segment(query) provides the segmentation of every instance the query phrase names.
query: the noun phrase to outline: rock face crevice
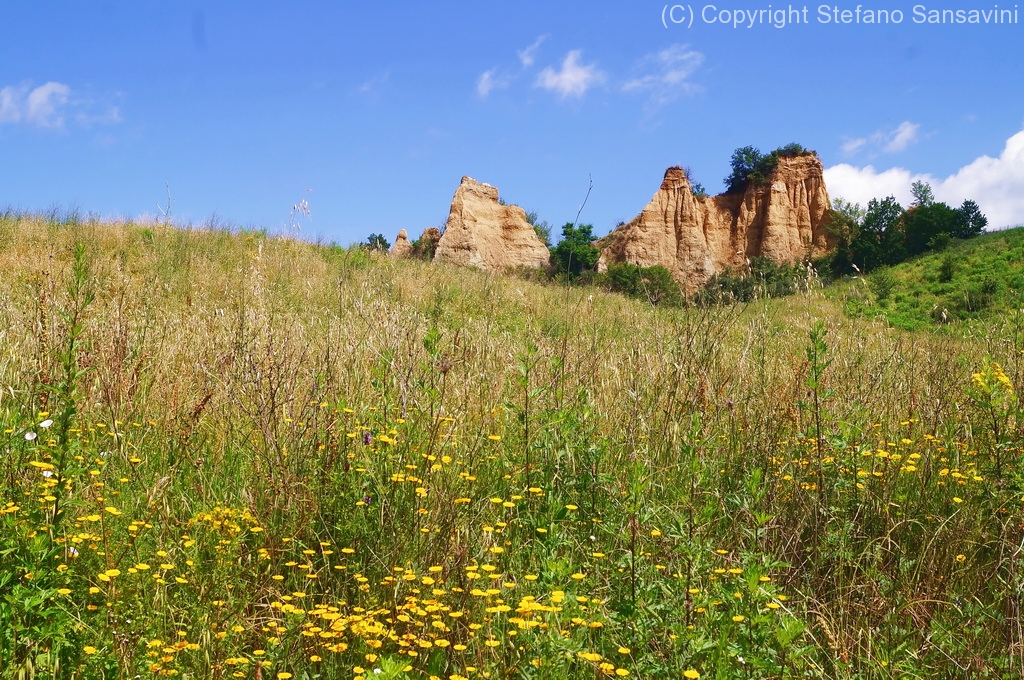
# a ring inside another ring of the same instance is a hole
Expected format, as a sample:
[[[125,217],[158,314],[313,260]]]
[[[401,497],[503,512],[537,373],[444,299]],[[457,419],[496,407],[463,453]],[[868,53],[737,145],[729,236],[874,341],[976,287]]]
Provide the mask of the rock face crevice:
[[[696,197],[685,171],[678,167],[668,168],[659,190],[639,215],[598,242],[602,252],[598,267],[602,270],[615,263],[628,263],[648,267],[658,265],[665,266],[688,293],[698,289],[716,274],[730,268],[741,269],[751,257],[766,257],[778,263],[789,263],[827,254],[835,245],[834,238],[827,230],[829,199],[824,183],[822,163],[813,153],[781,158],[763,186],[748,185],[744,192],[707,197]]]
[[[545,267],[549,263],[550,253],[526,218],[525,210],[517,206],[500,204],[497,188],[477,181],[469,177],[463,177],[453,199],[445,230],[438,243],[435,255],[436,260],[488,270],[501,270],[519,267]]]

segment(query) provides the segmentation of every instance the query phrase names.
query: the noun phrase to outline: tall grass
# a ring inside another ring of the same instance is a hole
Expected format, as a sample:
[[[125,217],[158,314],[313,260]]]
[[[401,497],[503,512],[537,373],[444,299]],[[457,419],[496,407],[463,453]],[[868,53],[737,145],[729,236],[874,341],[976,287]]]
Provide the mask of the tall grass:
[[[797,678],[1017,677],[1022,671],[1019,557],[1024,543],[1018,433],[1022,318],[1012,315],[964,335],[911,334],[842,315],[840,306],[816,293],[739,307],[664,310],[591,290],[544,286],[512,278],[249,234],[6,214],[0,221],[0,414],[5,461],[0,488],[0,677],[22,677],[627,677]]]

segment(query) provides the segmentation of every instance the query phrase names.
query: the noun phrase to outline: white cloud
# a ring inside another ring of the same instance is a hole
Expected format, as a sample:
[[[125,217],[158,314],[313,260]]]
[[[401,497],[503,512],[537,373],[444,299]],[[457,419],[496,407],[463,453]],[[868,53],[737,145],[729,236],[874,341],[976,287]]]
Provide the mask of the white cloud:
[[[477,81],[477,93],[482,98],[486,98],[493,90],[506,88],[509,84],[509,79],[497,75],[497,68],[483,72]]]
[[[891,153],[903,151],[908,146],[917,140],[920,125],[912,123],[908,121],[903,121],[893,132],[891,138],[884,148],[884,150]]]
[[[517,52],[517,54],[521,63],[524,68],[529,68],[534,64],[536,52],[547,37],[547,35],[542,35],[536,39],[535,42],[526,48]]]
[[[479,97],[485,99],[495,90],[508,88],[521,74],[505,73],[500,73],[498,68],[493,68],[482,73],[477,79],[476,90]],[[541,35],[530,45],[522,50],[518,50],[517,54],[523,70],[529,69],[535,63],[536,53],[548,35]]]
[[[841,149],[846,155],[852,155],[866,149],[881,150],[888,153],[896,153],[904,150],[910,145],[918,140],[921,125],[905,120],[894,129],[889,131],[877,131],[864,137],[849,139],[842,144]]]
[[[71,88],[65,84],[52,81],[34,88],[29,85],[7,86],[0,89],[0,124],[24,124],[42,128],[57,129],[64,129],[66,117],[71,117],[80,127],[90,127],[94,125],[108,125],[123,122],[119,107],[78,96],[73,96]]]
[[[653,104],[664,104],[673,99],[681,93],[689,93],[699,89],[688,80],[704,61],[704,55],[696,50],[692,50],[686,45],[674,45],[657,53],[648,55],[643,59],[641,63],[654,65],[658,71],[628,81],[622,86],[623,91],[650,91]]]
[[[840,147],[845,154],[850,155],[854,154],[866,145],[869,139],[865,138],[859,138],[857,139],[848,140]]]
[[[29,122],[41,127],[56,128],[63,127],[63,117],[60,110],[67,104],[71,90],[67,85],[51,81],[32,90],[27,97],[25,107],[25,119]]]
[[[873,198],[882,198],[892,195],[905,207],[911,200],[910,186],[915,181],[930,181],[927,175],[916,175],[903,168],[892,168],[879,172],[871,165],[860,168],[847,164],[839,164],[825,169],[825,182],[831,197],[841,197],[846,200],[864,205]]]
[[[101,113],[93,113],[83,112],[75,114],[75,120],[81,127],[88,128],[97,125],[104,125],[117,124],[123,121],[120,108],[116,106],[112,106]]]
[[[390,78],[390,72],[386,71],[363,82],[357,89],[357,93],[364,95],[373,95],[377,94],[387,85]]]
[[[988,218],[990,227],[999,227],[1024,224],[1024,130],[1010,137],[998,158],[981,156],[945,179],[896,167],[879,172],[871,165],[859,168],[848,164],[841,164],[828,168],[824,174],[830,195],[865,205],[872,198],[882,198],[892,194],[904,207],[912,201],[910,186],[915,181],[928,182],[932,186],[936,199],[956,207],[966,199],[975,200]]]
[[[605,81],[605,74],[594,65],[580,65],[582,50],[574,50],[569,52],[563,61],[560,70],[556,71],[550,67],[545,68],[537,77],[535,86],[557,93],[561,98],[583,96],[590,87]]]
[[[21,121],[23,113],[22,110],[22,101],[28,90],[27,86],[16,88],[12,86],[8,86],[0,89],[0,123],[16,123]]]

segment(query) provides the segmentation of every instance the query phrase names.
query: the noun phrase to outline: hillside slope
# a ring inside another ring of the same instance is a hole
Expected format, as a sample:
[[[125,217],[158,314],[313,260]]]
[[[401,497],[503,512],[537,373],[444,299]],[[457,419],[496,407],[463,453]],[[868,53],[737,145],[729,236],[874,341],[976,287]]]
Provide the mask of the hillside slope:
[[[837,297],[846,297],[850,313],[886,319],[894,326],[910,330],[944,325],[957,322],[991,320],[1020,307],[1020,295],[1024,288],[1024,226],[990,233],[965,241],[955,241],[944,250],[927,253],[894,267],[881,269],[836,289]]]
[[[1020,407],[1014,389],[1024,381],[1024,342],[1011,323],[991,323],[981,340],[966,334],[908,333],[843,313],[843,303],[819,292],[738,306],[668,310],[589,289],[548,286],[490,273],[246,233],[187,231],[151,224],[101,224],[0,215],[0,429],[5,462],[0,480],[0,676],[136,677],[263,677],[556,678],[1003,677],[1017,676],[1024,655],[1017,551],[1023,539]]]

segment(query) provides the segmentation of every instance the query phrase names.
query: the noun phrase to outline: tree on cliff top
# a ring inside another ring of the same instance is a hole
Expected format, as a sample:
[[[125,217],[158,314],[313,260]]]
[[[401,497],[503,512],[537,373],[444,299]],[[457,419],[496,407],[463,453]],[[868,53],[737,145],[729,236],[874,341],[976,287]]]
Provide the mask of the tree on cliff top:
[[[730,162],[732,170],[731,174],[724,179],[726,187],[726,193],[735,193],[742,192],[751,181],[755,186],[766,183],[768,177],[777,165],[780,158],[787,157],[801,156],[810,152],[801,145],[794,142],[778,148],[767,154],[762,154],[756,147],[750,146],[741,147],[734,151]]]
[[[731,174],[724,179],[727,193],[737,193],[743,191],[749,178],[757,171],[758,166],[763,163],[764,157],[756,147],[746,146],[737,149],[733,152],[730,163],[732,170]]]

